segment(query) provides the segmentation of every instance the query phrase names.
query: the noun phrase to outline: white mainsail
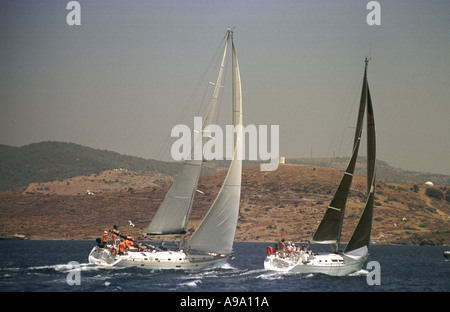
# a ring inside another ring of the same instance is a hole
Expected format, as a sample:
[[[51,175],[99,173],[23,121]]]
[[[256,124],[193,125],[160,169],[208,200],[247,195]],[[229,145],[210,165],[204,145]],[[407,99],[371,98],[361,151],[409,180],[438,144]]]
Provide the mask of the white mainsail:
[[[196,160],[193,156],[190,160],[185,161],[182,171],[175,179],[175,180],[154,217],[146,230],[146,235],[163,235],[182,234],[186,233],[186,228],[191,211],[195,192],[199,179],[202,166],[202,160]],[[225,46],[218,76],[206,116],[201,129],[203,129],[212,123],[214,116],[221,86],[223,74],[228,47],[228,39]],[[202,140],[197,140],[197,144],[202,144]],[[192,151],[196,150],[197,146],[194,146]]]
[[[240,73],[231,31],[230,30],[228,35],[232,42],[232,51],[233,107],[233,124],[235,128],[236,134],[233,159],[231,163],[225,180],[213,204],[202,222],[187,243],[186,246],[190,249],[220,254],[231,254],[239,211],[239,207],[241,187],[242,158],[240,153],[242,153],[242,97]]]

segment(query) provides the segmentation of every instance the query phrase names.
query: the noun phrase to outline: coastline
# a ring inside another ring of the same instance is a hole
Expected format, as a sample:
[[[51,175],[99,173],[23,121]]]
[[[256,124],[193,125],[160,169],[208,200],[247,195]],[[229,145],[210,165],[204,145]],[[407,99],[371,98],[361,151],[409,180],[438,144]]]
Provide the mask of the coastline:
[[[72,238],[68,239],[42,236],[35,236],[31,237],[27,237],[22,239],[10,237],[0,237],[0,240],[16,241],[20,240],[35,241],[87,241],[85,242],[92,241],[94,245],[97,237],[89,238]],[[450,246],[450,243],[446,242],[440,243],[436,243],[427,239],[422,241],[416,241],[394,242],[378,244],[378,243],[370,244],[373,245],[396,246]],[[235,243],[250,243],[273,244],[278,241],[275,239],[265,239],[263,240],[234,240]],[[289,240],[296,244],[308,245],[310,242],[304,241]],[[152,240],[141,239],[143,242]],[[342,242],[343,246],[348,242]]]

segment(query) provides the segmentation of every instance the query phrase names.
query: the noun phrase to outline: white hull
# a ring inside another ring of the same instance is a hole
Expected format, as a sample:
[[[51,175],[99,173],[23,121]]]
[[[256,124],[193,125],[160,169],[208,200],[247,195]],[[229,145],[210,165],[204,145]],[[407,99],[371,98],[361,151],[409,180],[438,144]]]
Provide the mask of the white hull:
[[[295,257],[290,257],[282,258],[277,255],[271,255],[266,257],[264,264],[265,269],[278,271],[298,273],[305,273],[309,274],[314,273],[320,273],[335,276],[343,276],[348,275],[361,269],[368,256],[358,257],[351,257],[339,254],[318,254],[320,255],[315,255],[310,258],[309,262],[303,262]]]
[[[127,267],[138,267],[146,269],[159,270],[200,270],[215,267],[223,266],[227,261],[230,256],[222,255],[199,254],[187,253],[180,251],[129,251],[124,255],[112,255],[109,248],[100,248],[96,245],[89,255],[89,264],[110,266]]]

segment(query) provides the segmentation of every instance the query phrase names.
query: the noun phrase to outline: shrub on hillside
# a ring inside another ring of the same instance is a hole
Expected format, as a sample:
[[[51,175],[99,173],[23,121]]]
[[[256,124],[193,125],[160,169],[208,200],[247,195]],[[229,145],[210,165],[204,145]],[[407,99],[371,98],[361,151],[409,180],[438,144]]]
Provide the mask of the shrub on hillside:
[[[432,198],[434,198],[440,200],[443,198],[444,198],[444,196],[442,192],[440,190],[432,188],[427,188],[426,191],[426,195]]]

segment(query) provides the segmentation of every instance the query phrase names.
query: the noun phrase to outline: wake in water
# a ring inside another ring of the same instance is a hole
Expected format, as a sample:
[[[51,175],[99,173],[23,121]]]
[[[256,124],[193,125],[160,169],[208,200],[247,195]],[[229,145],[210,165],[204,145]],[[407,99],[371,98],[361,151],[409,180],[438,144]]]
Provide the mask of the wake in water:
[[[369,271],[362,269],[359,270],[348,275],[349,276],[367,276],[369,273]]]
[[[254,291],[256,286],[265,291],[296,290],[309,290],[308,283],[324,283],[331,277],[321,274],[306,274],[287,272],[270,271],[263,268],[250,269],[237,266],[232,263],[227,263],[218,268],[212,268],[200,271],[178,271],[180,270],[166,271],[156,270],[154,271],[144,270],[140,268],[120,268],[104,266],[97,266],[86,264],[80,265],[82,273],[87,272],[96,273],[90,279],[92,283],[96,283],[101,282],[101,286],[110,291],[127,291],[131,289],[140,291],[139,285],[145,285],[145,289],[149,291],[161,291],[164,289],[171,291],[233,291]],[[348,276],[354,277],[367,276],[368,271],[364,270],[360,270]],[[66,266],[54,266],[54,269],[68,272]],[[119,282],[129,284],[130,288],[119,287]]]
[[[74,269],[77,269],[81,271],[97,270],[102,269],[102,266],[94,266],[88,263],[83,263],[79,264],[78,262],[69,262],[69,264],[61,264],[42,266],[37,266],[25,268],[28,270],[37,270],[54,269],[55,271],[68,272]]]
[[[173,271],[170,277],[174,276],[172,282],[176,283],[175,287],[170,289],[174,291],[207,291],[214,289],[217,291],[250,291],[248,287],[252,280],[259,279],[270,279],[270,276],[275,276],[272,271],[271,273],[264,269],[244,269],[236,267],[229,263],[227,263],[219,268],[212,268],[208,270],[200,271],[186,271],[182,272],[178,271]]]

